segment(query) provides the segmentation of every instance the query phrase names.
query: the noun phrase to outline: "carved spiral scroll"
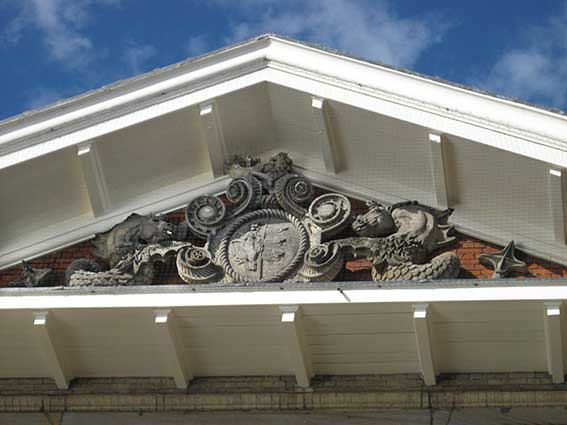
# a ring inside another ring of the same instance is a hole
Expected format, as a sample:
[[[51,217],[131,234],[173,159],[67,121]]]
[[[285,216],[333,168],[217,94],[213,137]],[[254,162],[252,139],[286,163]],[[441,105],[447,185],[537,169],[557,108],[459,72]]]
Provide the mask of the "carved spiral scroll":
[[[194,234],[203,239],[207,239],[208,235],[220,224],[225,217],[226,213],[226,209],[221,199],[217,196],[205,195],[196,198],[189,203],[185,211],[186,220],[190,229]]]
[[[263,209],[248,213],[234,220],[225,230],[223,239],[220,244],[217,253],[217,262],[224,270],[226,276],[234,282],[279,282],[284,280],[292,275],[296,272],[303,260],[304,255],[309,246],[309,239],[307,231],[301,221],[292,215],[282,210],[270,209]],[[297,236],[297,248],[293,256],[289,262],[275,273],[267,277],[257,279],[242,275],[236,271],[231,263],[230,250],[229,248],[235,234],[243,227],[260,220],[270,221],[272,219],[278,219],[284,222],[291,224]]]
[[[334,279],[341,270],[343,263],[343,255],[341,249],[337,244],[330,242],[330,243],[318,245],[311,248],[306,252],[304,262],[304,268],[298,273],[309,281],[330,281]]]
[[[213,265],[211,255],[208,250],[198,247],[189,247],[179,251],[176,262],[178,273],[182,280],[191,284],[207,283],[218,280],[219,274],[218,266]]]
[[[320,196],[313,201],[309,207],[308,211],[309,219],[324,233],[326,237],[334,235],[341,231],[347,223],[351,212],[351,204],[347,197],[336,193],[328,193]]]
[[[229,201],[235,205],[230,215],[234,217],[259,208],[261,202],[262,192],[262,186],[259,180],[252,176],[247,176],[234,179],[230,184],[226,192],[226,196]]]
[[[275,196],[282,209],[291,214],[297,217],[302,217],[306,214],[307,210],[299,204],[307,202],[313,195],[313,187],[310,181],[298,174],[288,174],[277,180],[275,187]]]

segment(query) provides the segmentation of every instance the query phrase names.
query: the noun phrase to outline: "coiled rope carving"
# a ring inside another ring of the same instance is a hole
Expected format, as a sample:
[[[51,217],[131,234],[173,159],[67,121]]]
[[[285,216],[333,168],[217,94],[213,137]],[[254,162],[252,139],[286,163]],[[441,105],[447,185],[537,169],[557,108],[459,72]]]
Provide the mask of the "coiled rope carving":
[[[235,282],[263,282],[282,281],[288,277],[298,269],[303,260],[304,255],[309,246],[309,239],[307,231],[301,221],[293,215],[281,210],[271,209],[265,209],[249,213],[237,219],[227,228],[222,241],[219,246],[218,255],[218,263],[224,270],[227,276]],[[265,279],[252,279],[243,277],[232,267],[229,257],[229,245],[231,241],[231,236],[246,223],[261,218],[274,218],[283,220],[292,224],[298,233],[298,248],[293,259],[289,264],[274,275]]]

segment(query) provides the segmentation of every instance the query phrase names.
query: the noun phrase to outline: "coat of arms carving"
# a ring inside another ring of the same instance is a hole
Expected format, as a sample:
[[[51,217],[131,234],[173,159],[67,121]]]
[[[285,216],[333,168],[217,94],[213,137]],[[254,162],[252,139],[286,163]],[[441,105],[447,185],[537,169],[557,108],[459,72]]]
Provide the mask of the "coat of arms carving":
[[[367,201],[367,212],[353,216],[351,203],[347,197],[338,193],[325,193],[316,197],[312,182],[294,170],[293,163],[287,154],[279,153],[264,164],[257,158],[236,156],[226,163],[226,172],[232,177],[224,196],[204,195],[190,201],[185,210],[186,223],[175,226],[156,218],[133,216],[96,239],[99,252],[110,266],[106,271],[88,260],[77,260],[68,271],[68,284],[75,285],[147,284],[152,280],[155,262],[174,257],[178,274],[186,283],[241,283],[334,280],[346,261],[353,258],[366,258],[372,262],[372,280],[396,280],[448,279],[457,277],[460,270],[459,259],[452,251],[445,251],[455,240],[453,226],[447,222],[452,210],[438,210],[414,201],[385,206],[376,201]],[[188,231],[202,240],[202,246],[186,240]]]

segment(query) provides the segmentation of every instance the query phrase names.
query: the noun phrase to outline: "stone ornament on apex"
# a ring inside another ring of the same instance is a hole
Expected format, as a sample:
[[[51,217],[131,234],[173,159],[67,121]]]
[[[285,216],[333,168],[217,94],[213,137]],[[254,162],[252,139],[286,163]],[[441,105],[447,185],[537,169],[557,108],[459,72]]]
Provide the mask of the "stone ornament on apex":
[[[65,274],[66,284],[72,286],[148,285],[154,281],[157,262],[172,262],[182,280],[191,284],[331,281],[336,278],[347,260],[364,258],[372,263],[371,277],[375,281],[395,280],[408,281],[457,278],[460,271],[459,257],[449,249],[456,241],[454,228],[448,221],[453,209],[439,210],[414,201],[398,203],[387,207],[373,200],[367,202],[367,212],[353,216],[350,200],[340,193],[327,193],[316,197],[312,183],[294,169],[292,159],[285,153],[279,153],[263,164],[258,158],[235,156],[225,163],[225,171],[232,177],[224,196],[204,195],[190,201],[185,210],[185,223],[174,225],[156,216],[132,215],[106,232],[95,235],[92,253],[99,261],[83,258],[72,261]],[[521,271],[526,269],[513,256],[513,250],[509,248],[501,258],[481,258],[499,270],[494,277],[503,277],[509,274],[508,268]],[[12,286],[42,286],[49,269],[33,269],[28,266],[25,275]],[[189,240],[192,235],[203,241],[202,245]]]

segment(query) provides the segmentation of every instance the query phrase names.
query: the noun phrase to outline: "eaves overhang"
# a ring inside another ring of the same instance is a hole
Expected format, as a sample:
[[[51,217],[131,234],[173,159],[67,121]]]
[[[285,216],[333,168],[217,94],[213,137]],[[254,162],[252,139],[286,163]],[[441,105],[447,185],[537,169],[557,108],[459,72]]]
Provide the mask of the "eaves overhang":
[[[68,388],[74,378],[173,377],[178,388],[185,390],[194,377],[237,376],[295,376],[298,387],[306,389],[314,376],[405,374],[421,375],[426,386],[435,388],[438,374],[549,372],[555,384],[562,383],[567,354],[562,339],[564,302],[567,298],[567,285],[545,280],[508,280],[488,281],[482,285],[469,281],[373,283],[347,282],[338,283],[187,286],[75,289],[0,289],[0,329],[5,347],[0,355],[0,378],[53,378],[60,389]]]
[[[23,114],[0,123],[0,169],[116,131],[123,128],[263,82],[274,83],[431,128],[436,131],[460,136],[501,149],[538,159],[560,167],[567,166],[566,139],[567,117],[562,114],[511,101],[409,73],[316,48],[278,36],[266,35],[213,53],[164,68],[94,91],[29,114]]]

